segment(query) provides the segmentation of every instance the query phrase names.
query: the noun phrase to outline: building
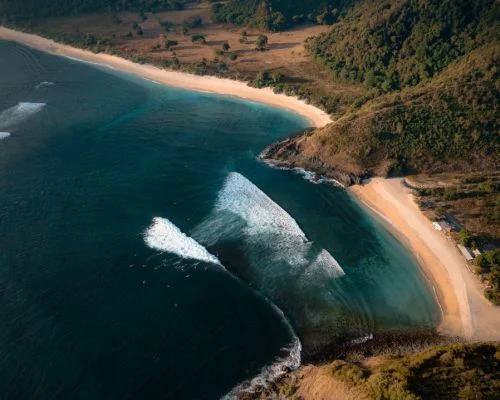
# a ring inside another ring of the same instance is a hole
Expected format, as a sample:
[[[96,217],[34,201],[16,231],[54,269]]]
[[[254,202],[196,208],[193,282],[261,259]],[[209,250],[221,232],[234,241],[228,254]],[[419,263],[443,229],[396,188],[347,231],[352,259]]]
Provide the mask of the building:
[[[457,246],[462,254],[468,262],[474,259],[474,255],[471,249],[459,244]]]

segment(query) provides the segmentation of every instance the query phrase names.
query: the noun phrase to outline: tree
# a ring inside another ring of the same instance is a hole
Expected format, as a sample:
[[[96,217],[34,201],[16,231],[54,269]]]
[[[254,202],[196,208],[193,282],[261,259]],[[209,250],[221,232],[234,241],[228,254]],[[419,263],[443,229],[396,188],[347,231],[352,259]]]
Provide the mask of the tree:
[[[222,45],[222,47],[223,51],[227,52],[230,48],[230,46],[228,42],[229,41],[225,41]]]
[[[261,51],[265,50],[268,43],[268,38],[266,35],[262,35],[262,34],[258,36],[255,43],[256,45],[257,50]]]

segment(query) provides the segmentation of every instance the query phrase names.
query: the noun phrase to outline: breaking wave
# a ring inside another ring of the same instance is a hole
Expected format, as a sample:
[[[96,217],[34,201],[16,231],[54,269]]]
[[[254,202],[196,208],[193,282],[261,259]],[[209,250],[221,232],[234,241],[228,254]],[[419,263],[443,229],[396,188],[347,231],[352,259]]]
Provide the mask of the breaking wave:
[[[27,119],[38,112],[41,111],[46,104],[42,103],[21,102],[16,105],[5,110],[0,113],[0,130],[17,124]]]
[[[319,249],[310,241],[294,219],[282,208],[271,199],[260,189],[245,177],[238,173],[230,173],[218,195],[214,208],[209,217],[196,228],[193,235],[198,241],[208,245],[214,245],[221,241],[228,240],[240,239],[248,245],[250,251],[261,264],[261,269],[266,269],[262,262],[272,267],[279,263],[286,263],[299,274],[312,276],[316,278],[327,277],[335,278],[344,274],[343,270],[334,258],[324,249]]]
[[[8,132],[0,132],[0,140],[6,139],[12,135]]]
[[[216,202],[215,211],[230,211],[243,219],[247,224],[248,233],[252,234],[262,232],[280,232],[284,234],[296,236],[306,241],[305,235],[296,222],[289,214],[273,201],[260,189],[239,173],[231,172],[226,180],[223,189],[220,191]]]
[[[177,255],[183,258],[190,259],[221,265],[217,257],[211,254],[201,245],[193,239],[184,234],[180,229],[165,218],[155,217],[150,227],[144,232],[144,239],[147,245],[152,248],[157,250],[169,252]]]

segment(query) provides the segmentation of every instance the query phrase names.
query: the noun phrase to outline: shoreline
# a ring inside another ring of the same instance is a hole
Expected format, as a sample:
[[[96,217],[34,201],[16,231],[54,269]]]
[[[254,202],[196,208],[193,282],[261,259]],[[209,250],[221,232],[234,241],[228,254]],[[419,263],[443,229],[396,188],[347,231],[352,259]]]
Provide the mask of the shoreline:
[[[495,307],[484,298],[478,280],[468,269],[456,246],[432,228],[430,221],[422,214],[412,197],[408,188],[402,186],[399,179],[374,178],[365,186],[352,186],[350,190],[355,198],[377,214],[391,228],[417,259],[424,275],[434,288],[443,317],[438,329],[440,333],[450,336],[456,336],[469,340],[500,340],[500,307]],[[163,69],[147,64],[138,64],[120,57],[103,53],[96,53],[62,44],[39,36],[14,30],[0,26],[0,39],[15,42],[51,54],[110,68],[164,85],[201,92],[230,96],[261,103],[293,112],[305,118],[315,127],[321,127],[332,122],[329,116],[321,110],[294,97],[274,93],[271,88],[258,89],[249,86],[244,82],[210,76],[201,76]]]
[[[447,336],[453,336],[472,341],[491,341],[500,340],[500,308],[493,305],[484,297],[478,280],[469,269],[453,241],[434,229],[431,223],[418,208],[411,190],[402,185],[402,178],[385,179],[381,178],[373,178],[366,184],[353,186],[349,189],[354,198],[366,207],[382,221],[415,256],[424,275],[434,289],[443,316],[437,331]]]
[[[211,76],[200,76],[171,70],[167,70],[148,64],[138,64],[121,57],[102,53],[95,53],[55,42],[37,35],[23,32],[0,26],[0,39],[15,42],[48,53],[81,61],[100,65],[169,86],[196,91],[236,97],[246,100],[254,101],[293,112],[307,119],[313,127],[318,128],[332,122],[328,114],[316,107],[294,97],[274,93],[270,87],[259,89],[251,87],[245,82]]]

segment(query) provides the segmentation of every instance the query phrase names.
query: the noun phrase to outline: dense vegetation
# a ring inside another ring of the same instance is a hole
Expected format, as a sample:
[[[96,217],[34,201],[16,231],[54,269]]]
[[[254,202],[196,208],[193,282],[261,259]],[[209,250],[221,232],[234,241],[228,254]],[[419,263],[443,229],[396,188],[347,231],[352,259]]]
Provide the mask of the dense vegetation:
[[[132,9],[137,10],[181,9],[188,0],[0,0],[0,17],[11,21],[24,20],[38,17],[61,16],[59,15],[77,14],[105,10],[116,11]]]
[[[477,268],[476,272],[482,276],[484,281],[488,286],[486,293],[486,297],[496,305],[500,305],[500,249],[495,249],[485,253],[476,258],[475,261]]]
[[[247,25],[262,29],[277,31],[286,29],[296,24],[308,21],[309,22],[320,24],[330,24],[337,20],[346,5],[352,2],[348,0],[312,0],[308,1],[294,0],[233,0],[226,2],[216,2],[213,6],[213,14],[215,21],[222,23],[231,23],[239,25]]]
[[[424,0],[402,0],[394,1],[368,0],[362,2],[330,31],[308,41],[308,48],[316,60],[332,71],[335,79],[351,82],[363,82],[368,88],[377,87],[385,91],[416,85],[431,78],[447,67],[450,63],[473,50],[498,39],[500,4],[493,0],[448,0],[444,1]]]

